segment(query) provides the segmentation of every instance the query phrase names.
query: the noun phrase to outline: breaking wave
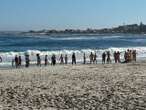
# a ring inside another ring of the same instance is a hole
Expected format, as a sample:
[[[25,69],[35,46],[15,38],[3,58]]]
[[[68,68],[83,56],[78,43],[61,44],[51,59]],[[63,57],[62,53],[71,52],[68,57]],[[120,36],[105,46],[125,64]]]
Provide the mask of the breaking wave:
[[[24,52],[0,52],[0,55],[3,59],[3,63],[0,64],[0,66],[3,65],[11,65],[11,63],[12,59],[16,56],[14,55],[21,55],[22,57],[23,62],[24,60],[24,56],[26,53],[30,55],[30,58],[32,62],[35,62],[36,60],[36,55],[38,52],[41,56],[41,57],[43,61],[45,55],[48,55],[50,59],[50,57],[54,54],[58,57],[56,58],[59,59],[60,54],[64,54],[63,55],[67,54],[70,60],[68,61],[71,61],[71,56],[74,51],[76,53],[77,61],[80,62],[83,60],[83,53],[86,53],[87,59],[88,60],[89,60],[88,57],[91,52],[95,53],[96,51],[98,58],[98,60],[101,60],[101,56],[103,52],[108,51],[110,51],[113,55],[114,51],[120,51],[121,53],[121,58],[123,58],[124,54],[124,53],[127,49],[136,50],[137,52],[137,57],[140,58],[146,57],[146,47],[119,47],[121,48],[112,47],[110,48],[102,49],[88,49],[72,50],[62,50],[50,51],[46,51],[32,50],[28,50]]]

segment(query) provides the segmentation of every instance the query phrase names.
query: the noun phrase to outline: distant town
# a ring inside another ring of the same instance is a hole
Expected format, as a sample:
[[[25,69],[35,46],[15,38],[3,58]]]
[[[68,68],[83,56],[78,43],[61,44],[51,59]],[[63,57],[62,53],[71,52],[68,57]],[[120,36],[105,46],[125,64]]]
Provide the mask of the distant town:
[[[122,25],[117,27],[111,28],[95,29],[87,28],[86,30],[74,29],[57,30],[53,29],[55,30],[51,29],[53,30],[44,30],[46,29],[38,31],[30,30],[29,32],[25,32],[25,33],[34,34],[51,35],[49,34],[146,34],[146,25],[141,22],[140,24],[134,24],[126,25]]]
[[[21,34],[29,34],[44,35],[59,34],[146,34],[146,25],[141,22],[140,24],[132,24],[126,25],[124,24],[117,27],[110,28],[96,29],[88,28],[84,30],[78,29],[73,29],[57,30],[53,29],[49,30],[45,29],[37,31],[35,30],[31,30],[27,32],[21,32]],[[13,32],[3,32],[3,33],[7,34],[9,33],[9,34]],[[18,33],[20,34],[20,32],[15,32],[15,33],[19,34]]]

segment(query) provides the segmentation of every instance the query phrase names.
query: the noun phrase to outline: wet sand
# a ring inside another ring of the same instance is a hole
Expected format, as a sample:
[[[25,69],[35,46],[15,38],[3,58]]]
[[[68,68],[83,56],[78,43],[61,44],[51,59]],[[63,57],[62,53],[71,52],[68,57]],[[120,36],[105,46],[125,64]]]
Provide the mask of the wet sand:
[[[102,64],[94,65],[78,65],[74,66],[70,65],[62,65],[43,67],[35,67],[15,69],[0,69],[0,110],[7,109],[14,110],[12,109],[19,110],[137,110],[146,110],[146,63],[142,63],[122,64],[118,64],[100,65]]]

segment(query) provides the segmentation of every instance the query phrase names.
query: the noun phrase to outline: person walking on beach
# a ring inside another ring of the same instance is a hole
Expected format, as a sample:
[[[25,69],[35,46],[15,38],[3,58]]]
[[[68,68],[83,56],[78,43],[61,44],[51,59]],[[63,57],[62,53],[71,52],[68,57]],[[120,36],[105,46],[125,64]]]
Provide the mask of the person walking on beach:
[[[30,64],[30,62],[29,55],[25,55],[25,67],[28,68]]]
[[[20,55],[18,58],[19,62],[18,65],[21,66],[22,64],[22,60]]]
[[[106,58],[106,54],[107,53],[103,52],[102,57],[102,64],[105,64]]]
[[[38,54],[36,55],[37,59],[37,66],[41,66],[41,61],[40,54]]]
[[[109,50],[107,53],[107,64],[111,63],[111,57],[110,59],[111,55]]]
[[[86,64],[86,56],[84,52],[83,59],[83,64]]]
[[[72,65],[75,64],[76,64],[76,57],[74,52],[72,55]]]
[[[54,53],[51,58],[51,65],[55,66],[56,64],[56,57]]]
[[[96,64],[97,64],[97,57],[96,52],[93,56],[93,63]]]
[[[19,63],[19,59],[17,55],[15,57],[15,67],[18,68]]]
[[[60,59],[60,64],[64,64],[64,59],[62,54],[61,54],[60,58],[59,61]]]
[[[65,64],[68,64],[68,57],[66,53],[65,58]]]
[[[90,64],[92,64],[93,60],[93,54],[92,51],[89,57],[90,61]]]
[[[49,65],[48,64],[48,55],[45,55],[45,66]]]

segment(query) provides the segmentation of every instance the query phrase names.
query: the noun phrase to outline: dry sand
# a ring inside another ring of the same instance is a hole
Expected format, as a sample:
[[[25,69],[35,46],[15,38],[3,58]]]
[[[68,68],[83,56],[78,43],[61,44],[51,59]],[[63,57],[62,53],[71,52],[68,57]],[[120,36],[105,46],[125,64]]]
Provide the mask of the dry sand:
[[[146,110],[146,63],[139,63],[135,64],[125,64],[95,65],[79,65],[73,66],[71,65],[50,67],[52,66],[44,67],[32,67],[28,69],[24,68],[20,69],[14,69],[0,70],[0,110]]]

